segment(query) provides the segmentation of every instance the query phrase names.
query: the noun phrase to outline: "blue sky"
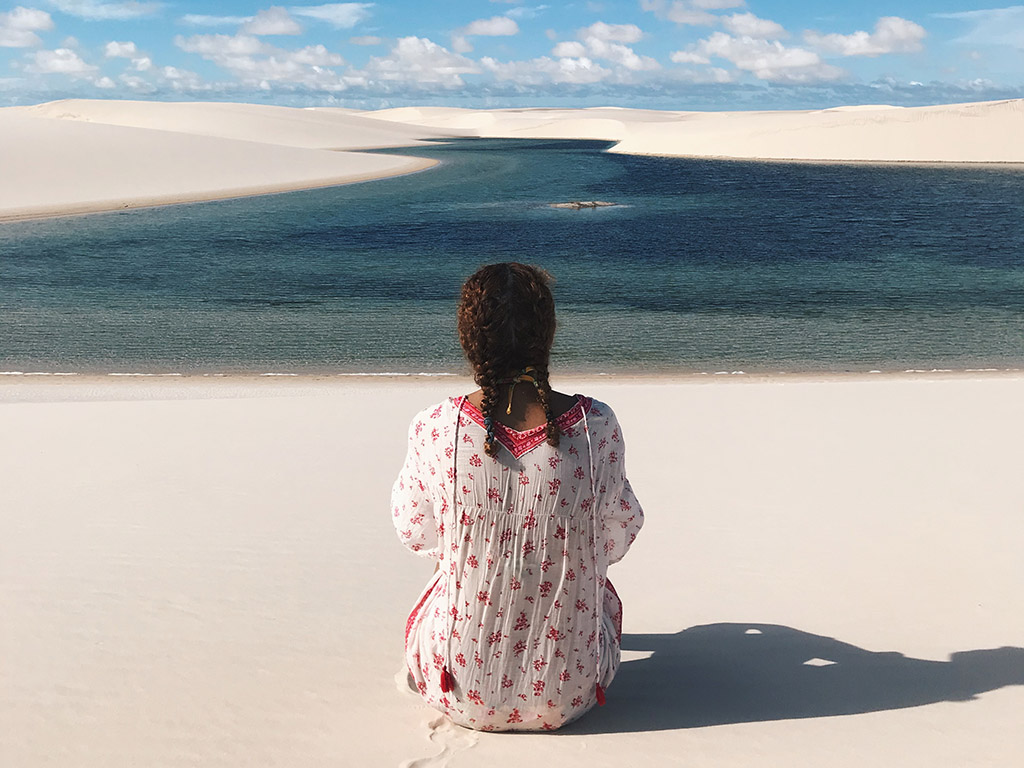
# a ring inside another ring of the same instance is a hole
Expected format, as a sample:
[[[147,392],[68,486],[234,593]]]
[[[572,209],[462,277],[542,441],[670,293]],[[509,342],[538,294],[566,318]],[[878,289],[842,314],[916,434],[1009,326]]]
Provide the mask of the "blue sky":
[[[598,0],[567,3],[508,0],[451,0],[441,3],[400,0],[360,3],[275,5],[237,0],[213,3],[136,0],[31,0],[24,4],[0,3],[0,105],[27,104],[67,97],[245,101],[291,105],[331,105],[371,108],[417,104],[442,104],[467,107],[612,105],[672,109],[818,108],[844,104],[885,103],[911,105],[1024,97],[1024,6],[995,7],[952,0],[875,0],[826,6],[806,0]]]

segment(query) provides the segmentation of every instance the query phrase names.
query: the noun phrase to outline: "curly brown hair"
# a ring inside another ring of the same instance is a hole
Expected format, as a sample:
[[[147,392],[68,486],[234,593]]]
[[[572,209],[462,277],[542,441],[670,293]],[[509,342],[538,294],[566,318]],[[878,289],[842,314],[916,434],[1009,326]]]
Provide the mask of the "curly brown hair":
[[[549,285],[551,278],[543,269],[518,263],[510,262],[484,266],[463,283],[457,315],[459,339],[467,358],[474,369],[476,382],[482,390],[482,410],[487,428],[484,451],[493,457],[498,451],[494,436],[494,415],[498,405],[499,385],[507,382],[528,367],[532,367],[539,401],[545,412],[547,423],[547,442],[554,447],[559,444],[559,430],[552,416],[549,360],[555,332],[554,300]]]

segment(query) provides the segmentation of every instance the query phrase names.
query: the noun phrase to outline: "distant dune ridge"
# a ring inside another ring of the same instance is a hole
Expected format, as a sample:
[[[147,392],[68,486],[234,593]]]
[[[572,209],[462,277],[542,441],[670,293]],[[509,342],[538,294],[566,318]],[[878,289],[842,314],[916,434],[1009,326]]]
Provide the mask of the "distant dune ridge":
[[[1024,100],[906,108],[883,105],[867,105],[808,111],[732,112],[668,112],[607,107],[569,110],[534,109],[476,110],[428,108],[404,108],[365,113],[374,118],[444,130],[471,130],[484,137],[599,139],[618,142],[610,151],[619,153],[751,159],[886,162],[1024,162]]]
[[[908,108],[872,105],[809,111],[745,112],[684,112],[617,108],[476,110],[438,107],[409,107],[368,112],[336,108],[294,108],[244,104],[66,100],[33,106],[0,108],[0,144],[18,151],[5,153],[0,188],[0,220],[239,196],[360,181],[420,170],[434,163],[421,158],[360,154],[350,150],[418,145],[424,139],[458,137],[594,139],[617,142],[609,151],[621,153],[747,159],[884,162],[957,162],[1024,163],[1024,100]]]

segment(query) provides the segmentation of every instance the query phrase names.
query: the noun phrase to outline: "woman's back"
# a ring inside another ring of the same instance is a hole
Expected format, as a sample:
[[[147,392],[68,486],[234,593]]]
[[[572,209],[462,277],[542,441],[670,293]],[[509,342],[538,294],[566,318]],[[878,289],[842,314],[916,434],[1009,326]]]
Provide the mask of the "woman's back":
[[[622,557],[642,523],[642,515],[623,472],[623,441],[614,415],[606,405],[578,396],[571,407],[555,419],[560,435],[558,447],[546,442],[546,424],[521,432],[499,425],[493,432],[502,447],[491,457],[481,448],[487,432],[482,412],[466,398],[453,398],[419,414],[410,428],[409,456],[394,491],[393,512],[402,541],[419,553],[439,558],[439,571],[421,597],[407,625],[407,660],[418,689],[430,704],[449,713],[456,722],[480,729],[522,729],[555,728],[587,711],[616,672],[621,605],[605,579],[606,566]]]

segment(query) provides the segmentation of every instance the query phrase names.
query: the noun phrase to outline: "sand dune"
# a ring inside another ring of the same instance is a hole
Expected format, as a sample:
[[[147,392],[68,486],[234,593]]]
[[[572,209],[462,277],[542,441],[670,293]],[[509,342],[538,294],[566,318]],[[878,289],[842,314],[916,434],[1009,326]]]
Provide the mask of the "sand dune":
[[[28,116],[167,131],[296,147],[345,150],[416,145],[420,139],[444,136],[448,133],[398,124],[383,125],[360,117],[358,112],[346,110],[317,110],[259,105],[208,102],[176,103],[132,101],[64,100],[33,106],[13,109],[14,113]]]
[[[407,108],[364,113],[368,117],[443,130],[474,130],[481,137],[524,138],[590,138],[618,142],[609,151],[632,154],[758,159],[885,162],[1024,162],[1024,100],[906,108],[887,106],[859,106],[810,111],[741,112],[673,112],[604,108],[569,110],[485,110],[479,111]]]
[[[676,123],[684,113],[605,107],[582,109],[529,108],[523,109],[475,110],[456,108],[421,107],[405,107],[362,113],[365,117],[442,130],[470,132],[480,137],[495,138],[558,138],[618,141],[628,136],[630,126],[651,123]]]
[[[1024,753],[1024,580],[1019,543],[1024,533],[1019,435],[1024,431],[1024,377],[1000,376],[681,379],[555,381],[562,390],[587,392],[614,405],[626,434],[630,477],[648,518],[630,556],[608,572],[625,603],[625,660],[606,704],[566,731],[551,735],[470,734],[448,726],[397,685],[405,617],[431,568],[402,549],[389,521],[388,491],[403,458],[407,422],[422,406],[473,387],[469,381],[318,380],[0,377],[0,740],[5,766],[398,766],[447,751],[445,759],[419,765],[510,767],[514,765],[842,768],[848,766],[1011,767]]]
[[[712,115],[675,124],[638,124],[612,151],[625,153],[712,156],[740,158],[863,161],[870,162],[1024,162],[1024,100],[1003,102],[915,108],[890,107],[828,110],[803,113],[775,112],[749,116],[749,124],[736,115]]]
[[[423,169],[434,163],[420,158],[363,154],[330,150],[412,145],[422,138],[440,135],[433,130],[388,124],[350,114],[239,104],[166,104],[162,103],[70,100],[34,106],[0,109],[0,145],[19,149],[5,154],[3,176],[0,180],[0,220],[51,214],[85,212],[266,193],[367,180]]]

